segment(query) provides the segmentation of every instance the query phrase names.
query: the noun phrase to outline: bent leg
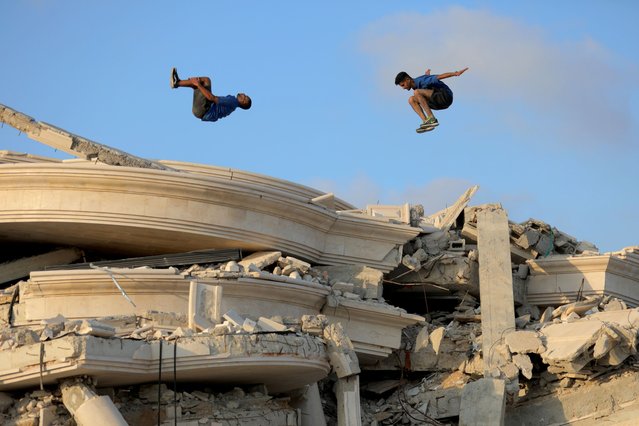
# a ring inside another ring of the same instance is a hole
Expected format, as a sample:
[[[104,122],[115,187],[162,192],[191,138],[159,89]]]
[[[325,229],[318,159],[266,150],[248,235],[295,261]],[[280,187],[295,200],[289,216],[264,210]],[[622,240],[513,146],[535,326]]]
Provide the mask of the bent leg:
[[[415,92],[414,97],[416,101],[428,117],[432,117],[433,115],[432,111],[429,105],[429,100],[433,94],[433,90],[429,89],[417,89],[413,91]],[[421,116],[424,121],[426,120],[425,117]]]
[[[410,96],[412,97],[409,97],[408,101],[410,105],[416,113],[422,120],[422,121],[426,121],[426,117],[424,114],[424,112],[421,107],[419,102],[415,96]]]
[[[195,83],[199,78],[200,81],[205,87],[210,88],[211,86],[211,81],[209,77],[191,77],[191,78],[183,80],[179,80],[177,84],[177,87],[189,87],[194,89],[198,88],[197,87]]]
[[[195,77],[184,81],[188,82],[192,85],[187,86],[186,84],[184,87],[193,87],[193,96],[192,111],[195,116],[200,119],[208,112],[212,104],[198,88],[195,84],[198,78],[203,83],[205,88],[209,91],[211,90],[210,79],[206,77]]]

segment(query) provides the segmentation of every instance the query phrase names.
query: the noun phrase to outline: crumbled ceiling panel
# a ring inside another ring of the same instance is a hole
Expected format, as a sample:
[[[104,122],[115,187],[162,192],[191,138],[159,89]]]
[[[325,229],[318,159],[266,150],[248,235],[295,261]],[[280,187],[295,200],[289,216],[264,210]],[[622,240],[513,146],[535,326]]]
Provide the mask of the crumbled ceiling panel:
[[[39,122],[27,115],[0,104],[0,121],[14,127],[34,140],[77,157],[101,162],[109,165],[133,167],[148,168],[162,170],[176,170],[159,163],[134,156],[125,152],[78,136],[44,122]]]

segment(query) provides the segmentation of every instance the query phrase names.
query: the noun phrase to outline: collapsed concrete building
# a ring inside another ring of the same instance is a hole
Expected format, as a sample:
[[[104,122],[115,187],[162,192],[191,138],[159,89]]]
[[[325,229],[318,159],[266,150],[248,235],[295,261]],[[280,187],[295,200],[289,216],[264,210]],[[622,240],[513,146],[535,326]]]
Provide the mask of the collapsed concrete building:
[[[298,184],[238,170],[197,164],[142,159],[75,135],[0,105],[0,119],[36,140],[77,157],[67,161],[0,150],[0,396],[2,425],[190,425],[585,424],[632,421],[639,412],[637,359],[639,246],[601,254],[593,244],[574,238],[541,221],[511,222],[500,204],[469,206],[477,187],[470,188],[454,205],[427,217],[420,205],[368,206],[361,210],[334,196]]]

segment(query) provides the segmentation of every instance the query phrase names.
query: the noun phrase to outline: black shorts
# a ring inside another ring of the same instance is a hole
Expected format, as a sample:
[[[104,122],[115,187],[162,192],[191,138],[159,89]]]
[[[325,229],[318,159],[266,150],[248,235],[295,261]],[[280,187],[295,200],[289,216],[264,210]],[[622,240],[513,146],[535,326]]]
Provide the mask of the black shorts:
[[[207,100],[199,89],[195,88],[194,90],[193,97],[192,111],[195,117],[201,119],[209,110],[211,106],[211,102],[208,99]],[[209,91],[212,89],[208,86],[205,86]]]
[[[440,88],[435,88],[432,95],[428,101],[429,107],[434,110],[441,110],[446,109],[452,104],[453,100],[453,94],[451,91]]]

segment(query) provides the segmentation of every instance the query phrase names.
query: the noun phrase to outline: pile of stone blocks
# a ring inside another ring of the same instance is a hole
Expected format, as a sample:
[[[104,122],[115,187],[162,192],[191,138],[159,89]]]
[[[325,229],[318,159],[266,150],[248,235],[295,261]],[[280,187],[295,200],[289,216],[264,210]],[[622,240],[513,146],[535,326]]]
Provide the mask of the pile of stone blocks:
[[[243,425],[324,425],[458,424],[462,425],[632,422],[639,414],[637,338],[639,331],[639,247],[603,254],[591,243],[581,241],[540,220],[510,221],[501,204],[468,205],[478,186],[469,187],[451,206],[427,216],[422,204],[371,205],[359,210],[334,196],[288,182],[240,171],[167,161],[149,161],[72,134],[0,105],[0,119],[39,141],[79,157],[73,163],[0,151],[0,175],[9,201],[28,200],[23,181],[45,166],[50,180],[69,169],[86,177],[80,182],[67,181],[79,206],[91,204],[91,224],[84,223],[82,214],[65,216],[77,234],[53,233],[65,224],[25,232],[18,221],[0,225],[21,247],[20,252],[0,251],[0,423],[10,425],[114,424]],[[219,245],[238,254],[216,262],[145,267],[118,267],[101,262],[123,261],[120,250],[139,257],[204,249]],[[140,192],[86,190],[87,181],[99,186],[133,175],[140,179]],[[117,210],[102,217],[99,209],[109,194],[119,201],[105,204]],[[47,220],[50,211],[15,202]],[[118,221],[127,223],[129,232],[106,233]],[[43,232],[51,241],[35,241]],[[89,269],[74,270],[79,262]]]

